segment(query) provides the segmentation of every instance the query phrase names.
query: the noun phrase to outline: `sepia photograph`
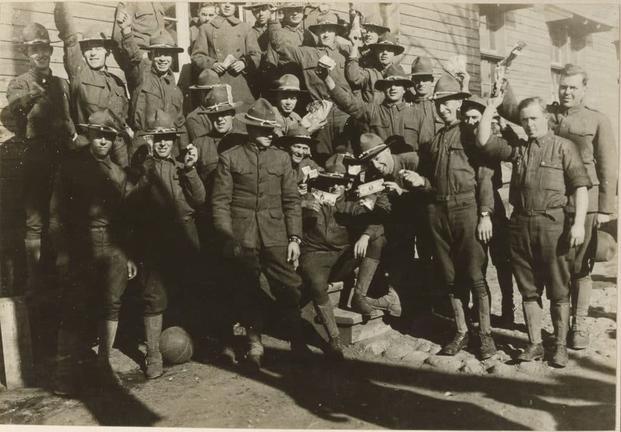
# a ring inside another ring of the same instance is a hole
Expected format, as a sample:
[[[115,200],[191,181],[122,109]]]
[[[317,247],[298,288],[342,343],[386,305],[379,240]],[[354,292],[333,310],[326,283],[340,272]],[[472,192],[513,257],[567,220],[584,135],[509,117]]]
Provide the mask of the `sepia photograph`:
[[[411,1],[291,2],[1,1],[0,6],[0,430],[15,430],[24,426],[73,427],[401,430],[620,430],[617,324],[619,135],[620,119],[619,1],[497,3]]]

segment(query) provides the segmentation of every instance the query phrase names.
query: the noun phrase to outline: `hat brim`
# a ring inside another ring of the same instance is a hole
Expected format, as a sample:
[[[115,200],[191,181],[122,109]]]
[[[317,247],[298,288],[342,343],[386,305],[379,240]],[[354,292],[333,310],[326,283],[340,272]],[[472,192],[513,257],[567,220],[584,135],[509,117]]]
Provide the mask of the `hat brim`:
[[[389,148],[389,146],[385,144],[381,144],[365,152],[361,153],[358,157],[359,162],[364,163],[368,161],[383,151]]]
[[[375,24],[361,24],[361,27],[370,29],[376,33],[381,34],[385,33],[390,32],[390,28],[383,26],[382,26]]]
[[[399,55],[403,53],[405,51],[405,47],[396,44],[378,43],[372,43],[374,44],[370,44],[366,47],[373,51],[374,50],[385,50],[387,49],[394,52],[395,55]]]
[[[184,52],[184,49],[180,47],[175,47],[163,45],[151,45],[144,48],[147,50],[154,50],[169,51],[173,52],[178,53]]]
[[[431,76],[429,77],[433,78],[433,71],[423,71],[419,72],[415,72],[411,73],[412,78],[413,77],[418,76]]]
[[[158,129],[156,130],[148,130],[144,131],[139,135],[151,135],[155,136],[164,135],[174,135],[178,137],[182,134],[176,130],[168,129]]]
[[[188,87],[188,90],[210,90],[218,86],[223,85],[221,84],[212,84],[208,85],[192,85]]]
[[[266,90],[271,93],[308,93],[306,92],[308,91],[295,88],[280,88],[270,89]]]
[[[235,117],[235,119],[247,125],[265,128],[266,129],[274,129],[278,127],[282,127],[282,125],[276,122],[268,124],[264,122],[259,122],[251,119],[247,119],[245,115],[247,114],[245,113],[237,113]]]
[[[345,33],[345,28],[341,25],[333,23],[324,23],[320,24],[311,25],[308,29],[313,33],[316,34],[322,30],[322,29],[326,29],[333,30],[336,34],[341,35]]]
[[[110,39],[105,39],[97,38],[99,39],[92,38],[94,39],[83,39],[79,41],[79,42],[81,46],[87,44],[99,44],[105,47],[106,48],[110,49],[115,45],[115,41],[114,41]]]
[[[81,124],[77,124],[77,126],[83,128],[81,129],[90,130],[94,130],[116,135],[120,135],[120,131],[109,126],[92,124],[83,124],[79,123]]]
[[[203,108],[201,112],[209,114],[213,114],[223,112],[234,110],[235,110],[240,107],[243,103],[241,102],[234,102],[231,104],[227,104],[219,106],[215,108],[211,109],[209,107],[205,108]]]
[[[26,42],[18,41],[17,44],[21,46],[46,45],[51,46],[54,44],[59,43],[62,41],[57,41],[37,40],[33,40],[35,41],[30,41]]]
[[[466,111],[470,109],[474,109],[478,110],[482,113],[486,110],[486,106],[478,102],[469,99],[465,99],[462,104],[461,110],[465,112]]]
[[[434,94],[432,99],[434,100],[455,99],[465,99],[470,98],[471,94],[467,92],[453,92],[449,93],[438,93]]]
[[[287,135],[279,137],[275,140],[276,145],[284,147],[287,147],[296,143],[305,144],[310,146],[318,141],[311,137],[306,137],[286,136]]]
[[[410,80],[405,78],[401,79],[385,79],[377,80],[374,86],[376,90],[380,90],[384,88],[395,84],[404,86],[406,89],[411,87],[415,84]]]
[[[252,10],[257,8],[266,7],[264,6],[270,7],[271,5],[271,3],[262,3],[252,4],[252,3],[249,5],[243,6],[243,9],[246,10]]]

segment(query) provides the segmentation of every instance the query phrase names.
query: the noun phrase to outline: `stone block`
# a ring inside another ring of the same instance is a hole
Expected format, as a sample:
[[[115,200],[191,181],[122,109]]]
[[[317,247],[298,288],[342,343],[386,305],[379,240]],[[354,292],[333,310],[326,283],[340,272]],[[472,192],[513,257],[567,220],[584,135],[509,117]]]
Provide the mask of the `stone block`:
[[[486,369],[480,361],[474,358],[470,358],[463,361],[462,367],[461,367],[460,371],[464,373],[475,375],[481,375],[486,373]]]
[[[349,326],[341,326],[339,323],[339,327],[342,343],[351,344],[382,335],[390,331],[391,327],[385,324],[382,319],[375,319],[367,322]]]
[[[419,367],[424,364],[427,359],[430,355],[429,353],[418,351],[410,351],[406,356],[401,359],[404,362],[408,364],[408,366]]]
[[[408,354],[412,352],[412,348],[406,344],[400,342],[394,341],[383,354],[383,356],[392,360],[399,360],[403,358]]]
[[[426,363],[443,371],[450,372],[456,372],[460,369],[462,365],[462,361],[453,357],[447,356],[442,356],[430,355],[425,362]]]

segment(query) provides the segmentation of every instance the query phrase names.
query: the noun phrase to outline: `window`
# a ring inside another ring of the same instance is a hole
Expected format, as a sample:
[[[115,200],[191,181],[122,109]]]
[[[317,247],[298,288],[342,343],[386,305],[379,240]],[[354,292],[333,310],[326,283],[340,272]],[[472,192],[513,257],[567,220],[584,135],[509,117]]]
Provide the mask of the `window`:
[[[495,69],[497,65],[500,60],[499,58],[486,57],[482,57],[481,62],[481,94],[484,98],[490,95],[495,79]]]
[[[480,43],[480,47],[481,51],[486,53],[503,54],[505,49],[504,18],[504,13],[500,10],[492,10],[480,15],[479,25]]]

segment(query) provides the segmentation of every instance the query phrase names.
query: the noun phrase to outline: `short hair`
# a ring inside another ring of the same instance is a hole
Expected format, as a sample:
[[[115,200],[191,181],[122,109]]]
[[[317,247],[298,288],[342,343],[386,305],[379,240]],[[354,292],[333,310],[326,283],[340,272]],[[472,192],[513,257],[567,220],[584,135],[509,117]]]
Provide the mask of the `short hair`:
[[[582,82],[585,87],[588,82],[588,75],[585,69],[580,66],[569,63],[565,65],[560,74],[561,78],[566,77],[578,75],[582,75]]]
[[[519,104],[518,107],[518,112],[521,112],[523,109],[528,107],[532,105],[538,105],[544,115],[548,113],[547,106],[547,105],[541,97],[531,97],[523,99]]]

